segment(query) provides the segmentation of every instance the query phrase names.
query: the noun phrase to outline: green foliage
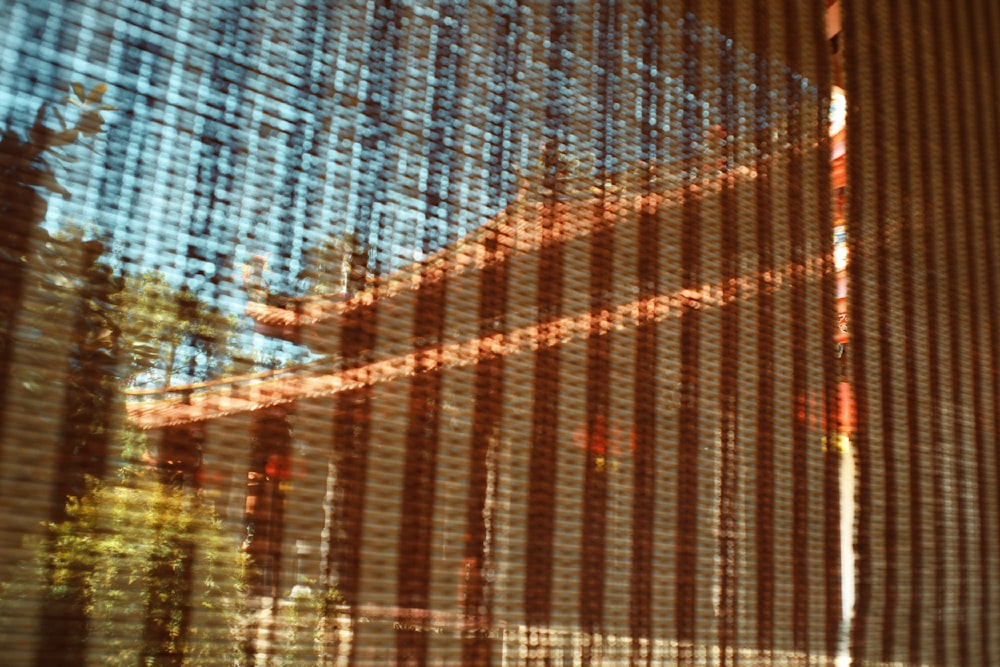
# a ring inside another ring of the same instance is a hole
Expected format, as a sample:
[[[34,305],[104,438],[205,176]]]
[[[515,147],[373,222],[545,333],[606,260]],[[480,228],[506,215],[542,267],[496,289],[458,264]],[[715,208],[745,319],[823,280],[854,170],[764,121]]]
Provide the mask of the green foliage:
[[[323,587],[310,580],[304,580],[279,601],[278,607],[267,611],[277,613],[276,623],[262,633],[270,638],[256,647],[259,652],[267,655],[267,664],[271,667],[294,667],[305,664],[328,664],[333,661],[327,654],[331,643],[337,634],[337,623],[347,622],[346,618],[338,617],[338,606],[344,602],[336,587]]]
[[[63,460],[57,491],[67,500],[34,547],[35,561],[22,567],[0,590],[0,618],[39,614],[46,623],[58,619],[60,636],[51,642],[53,655],[64,651],[87,656],[87,664],[134,665],[138,657],[150,665],[233,665],[242,653],[246,592],[245,557],[239,549],[239,531],[225,531],[209,505],[194,491],[164,484],[147,453],[146,435],[127,424],[121,414],[120,380],[130,382],[141,373],[165,373],[163,350],[180,363],[189,347],[213,358],[218,349],[227,349],[231,324],[186,291],[171,289],[162,277],[153,274],[134,280],[122,280],[103,262],[104,247],[73,228],[44,242],[36,258],[45,268],[42,274],[64,298],[53,299],[38,316],[56,319],[70,317],[75,321],[67,357],[69,364],[60,450]],[[105,475],[105,460],[112,451],[128,462],[113,481],[95,481]],[[0,629],[0,645],[19,640]],[[148,364],[140,353],[144,344],[154,351]],[[73,247],[82,247],[83,253],[66,253]]]
[[[69,501],[66,521],[48,524],[48,539],[38,546],[38,567],[50,584],[39,594],[57,602],[83,605],[86,615],[89,663],[113,666],[142,664],[187,666],[232,665],[238,661],[245,590],[246,559],[233,539],[225,536],[221,522],[212,509],[196,492],[162,484],[153,470],[140,464],[124,467],[120,479],[113,483],[91,482],[89,493]],[[21,587],[20,595],[33,593]]]
[[[100,83],[86,93],[81,83],[73,83],[71,95],[63,99],[63,103],[69,105],[66,115],[57,107],[51,108],[58,127],[54,129],[47,124],[49,105],[43,104],[38,110],[34,121],[23,137],[11,129],[5,130],[0,137],[0,187],[5,195],[13,188],[37,188],[68,197],[70,193],[57,181],[56,166],[75,163],[76,159],[64,149],[77,144],[93,150],[94,143],[103,131],[103,113],[116,108],[102,103],[102,99],[107,90],[107,84]],[[66,118],[71,114],[75,122],[69,123]]]
[[[147,272],[139,276],[126,278],[122,289],[112,300],[130,369],[126,384],[152,383],[161,386],[168,386],[180,378],[188,382],[204,381],[221,375],[233,361],[233,334],[238,324],[235,316],[222,314],[218,308],[207,303],[185,287],[178,290],[171,286],[164,275],[158,272]]]
[[[309,589],[303,589],[286,601],[280,611],[281,620],[278,632],[278,640],[274,648],[271,662],[274,667],[291,667],[305,663],[313,662],[318,648],[320,621],[322,617],[323,605],[322,597]]]
[[[75,144],[92,149],[103,130],[103,113],[115,108],[101,103],[108,86],[100,83],[87,93],[81,84],[74,83],[72,95],[64,100],[69,106],[65,115],[56,107],[52,111],[58,126],[55,130],[47,124],[48,105],[40,106],[34,121],[23,136],[10,126],[0,132],[0,405],[5,404],[12,361],[13,344],[12,339],[13,327],[21,307],[32,237],[47,215],[47,202],[43,194],[54,193],[69,196],[69,191],[57,180],[57,166],[64,170],[76,160],[67,150]],[[5,428],[0,415],[0,432]]]
[[[0,393],[9,372],[8,327],[19,307],[27,253],[55,297],[35,317],[73,319],[59,448],[58,496],[64,499],[32,549],[36,557],[0,587],[0,618],[67,619],[58,629],[72,638],[54,638],[55,652],[67,647],[87,656],[87,664],[180,666],[237,665],[254,650],[247,645],[258,638],[248,630],[247,556],[240,551],[238,531],[226,531],[210,504],[194,489],[165,484],[148,455],[145,435],[124,423],[120,388],[149,382],[159,386],[217,378],[233,362],[235,321],[185,288],[175,288],[157,271],[123,278],[105,260],[105,245],[74,229],[51,236],[38,228],[45,215],[44,193],[69,194],[57,179],[57,169],[75,161],[66,149],[74,145],[93,147],[103,125],[103,84],[88,92],[74,83],[67,116],[53,108],[57,129],[47,126],[48,110],[43,106],[25,137],[5,130],[0,145],[0,270],[0,319]],[[316,633],[334,603],[326,597],[310,594],[284,600],[275,627],[279,653],[315,645]],[[26,643],[0,620],[0,647]],[[114,479],[106,479],[116,455],[127,462]]]

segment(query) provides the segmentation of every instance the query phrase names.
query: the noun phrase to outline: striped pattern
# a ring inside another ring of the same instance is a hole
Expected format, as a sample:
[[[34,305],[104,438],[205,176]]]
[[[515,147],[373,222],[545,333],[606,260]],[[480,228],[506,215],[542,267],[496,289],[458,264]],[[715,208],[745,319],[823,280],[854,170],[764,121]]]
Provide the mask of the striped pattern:
[[[997,510],[998,415],[995,400],[997,368],[996,288],[997,150],[996,133],[997,11],[991,2],[844,3],[845,35],[851,35],[845,55],[847,85],[851,98],[848,157],[851,240],[852,363],[858,402],[859,430],[857,437],[860,478],[858,605],[851,650],[859,658],[915,664],[994,664],[999,658],[994,634],[1000,607]]]
[[[247,535],[253,575],[242,658],[261,665],[278,658],[295,586],[321,589],[323,622],[295,639],[303,659],[332,664],[833,665],[840,654],[866,665],[991,665],[1000,661],[1000,328],[997,259],[1000,214],[999,11],[989,0],[816,1],[498,0],[491,9],[458,0],[413,5],[374,0],[342,23],[369,46],[360,52],[349,200],[352,233],[383,244],[372,256],[373,283],[350,297],[305,297],[287,308],[251,302],[246,311],[264,331],[305,342],[328,357],[293,368],[129,395],[128,418],[156,438],[169,480],[211,498],[234,537]],[[57,520],[84,474],[107,474],[108,441],[95,437],[73,458],[80,425],[71,372],[46,362],[46,394],[14,390],[39,362],[25,322],[76,296],[50,289],[37,262],[17,276],[18,315],[4,360],[0,498],[3,576],[25,555],[20,538],[41,520]],[[4,664],[42,664],[60,652],[86,664],[85,611],[34,602],[19,609]],[[849,104],[846,186],[834,174],[827,116],[833,85],[845,87]],[[28,457],[35,431],[30,415],[48,406],[67,415],[43,433],[55,444]],[[472,232],[456,229],[473,187],[495,214]],[[75,320],[50,323],[48,360],[80,334]],[[836,267],[832,227],[846,215],[849,265],[845,277]],[[847,301],[847,348],[837,357],[838,298]],[[425,259],[400,270],[391,254],[407,243]],[[46,647],[33,621],[60,628],[67,640]],[[216,233],[202,215],[191,239]],[[395,169],[415,158],[421,167],[404,179]],[[188,628],[210,620],[197,610],[183,619]],[[425,43],[411,36],[417,22],[434,37]],[[201,556],[193,545],[185,563],[193,573]],[[396,218],[395,206],[420,212],[414,219]],[[848,542],[857,560],[841,561]]]

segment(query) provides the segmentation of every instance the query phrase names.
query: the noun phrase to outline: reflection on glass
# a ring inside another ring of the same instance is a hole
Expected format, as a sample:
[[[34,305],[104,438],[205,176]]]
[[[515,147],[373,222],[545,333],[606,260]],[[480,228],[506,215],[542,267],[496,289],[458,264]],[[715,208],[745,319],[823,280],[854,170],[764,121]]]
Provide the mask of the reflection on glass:
[[[712,1],[378,0],[184,3],[172,0],[9,0],[0,14],[0,665],[115,665],[721,665],[855,661],[973,664],[972,637],[996,615],[988,585],[977,608],[978,576],[988,571],[995,458],[989,446],[992,292],[991,142],[973,142],[974,127],[991,118],[988,75],[954,84],[935,74],[917,95],[862,80],[893,65],[889,83],[923,81],[918,60],[971,68],[966,55],[996,47],[970,29],[979,5],[936,1],[879,8],[861,23],[886,39],[840,40],[840,2],[756,0],[722,12]],[[918,57],[913,35],[932,36],[939,23],[955,34]],[[955,336],[945,355],[932,345],[939,318]],[[882,133],[881,108],[895,111],[900,129]],[[964,114],[924,106],[956,98]],[[841,56],[860,43],[874,60]],[[902,35],[879,26],[894,11]],[[982,663],[995,658],[984,631]]]

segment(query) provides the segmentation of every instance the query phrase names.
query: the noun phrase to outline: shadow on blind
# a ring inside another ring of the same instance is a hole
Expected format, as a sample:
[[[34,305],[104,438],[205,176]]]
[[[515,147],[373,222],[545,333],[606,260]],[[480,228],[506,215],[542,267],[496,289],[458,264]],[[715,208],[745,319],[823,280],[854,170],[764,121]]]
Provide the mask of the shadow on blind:
[[[685,665],[1000,665],[1000,159],[1000,7],[987,0],[345,0],[181,2],[177,0],[9,0],[0,13],[0,664],[13,666]]]

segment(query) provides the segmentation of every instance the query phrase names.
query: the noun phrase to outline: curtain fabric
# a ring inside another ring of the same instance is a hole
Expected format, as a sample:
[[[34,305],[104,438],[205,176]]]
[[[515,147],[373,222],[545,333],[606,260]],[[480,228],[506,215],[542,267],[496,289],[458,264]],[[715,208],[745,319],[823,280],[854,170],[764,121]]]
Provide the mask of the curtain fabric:
[[[990,665],[1000,661],[1000,490],[998,280],[998,10],[986,0],[776,0],[320,1],[183,3],[114,1],[7,5],[0,37],[3,334],[0,366],[0,656],[7,665],[432,665],[786,665]]]

